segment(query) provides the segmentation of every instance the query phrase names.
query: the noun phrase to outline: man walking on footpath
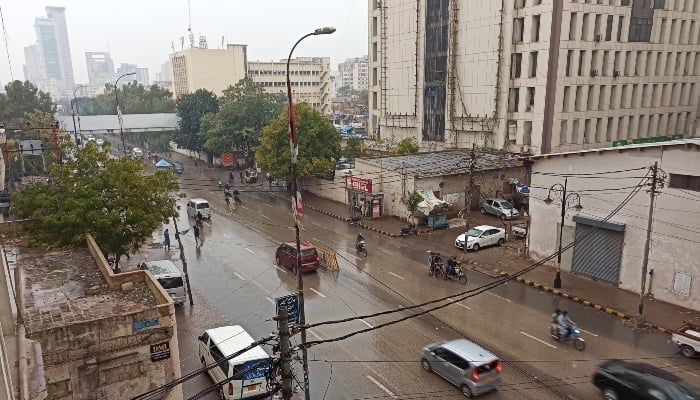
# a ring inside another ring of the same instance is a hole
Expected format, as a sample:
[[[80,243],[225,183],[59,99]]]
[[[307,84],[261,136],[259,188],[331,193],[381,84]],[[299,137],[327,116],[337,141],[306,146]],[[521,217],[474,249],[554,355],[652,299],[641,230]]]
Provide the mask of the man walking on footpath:
[[[170,251],[170,241],[169,230],[166,228],[164,232],[164,237],[163,244],[164,248],[166,251]]]
[[[195,241],[196,246],[200,246],[202,244],[200,238],[200,228],[195,224],[194,228],[193,229],[194,233]]]

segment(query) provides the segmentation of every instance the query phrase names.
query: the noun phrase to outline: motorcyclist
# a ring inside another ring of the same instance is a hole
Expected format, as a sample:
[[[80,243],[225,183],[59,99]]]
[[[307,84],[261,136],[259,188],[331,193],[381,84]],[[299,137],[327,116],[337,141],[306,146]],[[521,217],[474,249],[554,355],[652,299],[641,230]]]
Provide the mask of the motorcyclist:
[[[457,264],[456,258],[457,257],[453,256],[447,260],[446,267],[446,274],[445,279],[456,274],[456,269],[455,271]]]
[[[195,217],[195,220],[196,224],[201,225],[202,225],[203,221],[203,216],[201,212],[199,211],[198,211]]]
[[[550,331],[553,332],[558,329],[558,318],[561,312],[561,310],[559,309],[555,309],[554,313],[551,314],[550,321],[551,325],[550,326]]]
[[[365,243],[365,239],[360,232],[357,236],[356,239],[356,249],[359,249],[361,245],[364,245]]]
[[[568,312],[566,310],[562,310],[557,319],[558,324],[561,337],[567,339],[570,334],[573,323],[568,316]]]
[[[218,184],[218,188],[221,189],[222,189],[223,183],[221,179],[219,177],[217,184]]]
[[[233,170],[229,172],[229,182],[231,183],[235,183],[235,174]]]
[[[239,193],[238,189],[234,189],[232,193],[234,198],[235,202],[240,204],[241,203],[240,196],[240,191]]]

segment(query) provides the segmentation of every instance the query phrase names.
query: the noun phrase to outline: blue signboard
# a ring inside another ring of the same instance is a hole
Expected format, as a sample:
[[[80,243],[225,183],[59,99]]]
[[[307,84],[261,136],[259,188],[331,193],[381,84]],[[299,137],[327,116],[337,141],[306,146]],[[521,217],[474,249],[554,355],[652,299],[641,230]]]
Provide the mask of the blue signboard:
[[[267,373],[269,365],[269,359],[260,359],[258,360],[254,360],[248,361],[243,364],[243,371],[242,380],[250,380],[265,377]]]
[[[276,299],[276,310],[278,315],[281,308],[286,308],[288,315],[288,320],[290,324],[300,324],[299,315],[299,298],[297,293],[277,298]]]

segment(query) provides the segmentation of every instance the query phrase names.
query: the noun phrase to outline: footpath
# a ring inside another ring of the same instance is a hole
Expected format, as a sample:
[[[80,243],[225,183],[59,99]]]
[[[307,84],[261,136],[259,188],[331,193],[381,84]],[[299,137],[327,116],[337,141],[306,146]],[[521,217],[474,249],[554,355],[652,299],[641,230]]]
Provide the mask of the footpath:
[[[631,326],[635,324],[634,319],[638,312],[639,295],[607,284],[562,271],[562,289],[554,289],[551,284],[555,275],[554,266],[542,265],[512,280],[530,287],[534,290],[544,291],[618,317]],[[700,325],[700,311],[685,308],[647,297],[644,303],[644,314],[648,327],[663,332],[678,328],[685,322],[689,322]],[[503,279],[517,273],[534,262],[513,251],[507,245],[497,249],[503,253],[499,261],[489,264],[486,273],[496,279]],[[303,196],[306,211],[312,210],[330,217],[345,221],[352,213],[348,205],[327,199],[305,192]],[[174,150],[167,157],[173,161],[182,162],[186,167],[195,169],[213,182],[217,179],[227,176],[229,169],[213,166],[201,160],[197,160],[196,165],[194,158]],[[377,219],[363,219],[362,228],[400,240],[400,228],[407,226],[406,222],[394,217],[385,217]],[[265,179],[254,185],[244,185],[236,179],[236,186],[244,186],[249,190],[270,190]],[[451,243],[463,228],[456,228],[439,232],[446,238],[443,240]],[[431,229],[421,229],[421,235],[431,234]],[[471,261],[473,269],[480,266]],[[280,197],[287,198],[284,194],[280,192]]]

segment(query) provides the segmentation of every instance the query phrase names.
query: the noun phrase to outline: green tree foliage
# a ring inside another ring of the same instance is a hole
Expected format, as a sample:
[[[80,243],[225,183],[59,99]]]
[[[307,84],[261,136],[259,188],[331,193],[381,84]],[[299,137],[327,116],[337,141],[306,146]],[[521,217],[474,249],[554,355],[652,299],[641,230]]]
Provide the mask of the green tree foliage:
[[[340,154],[340,136],[330,125],[327,119],[311,106],[305,103],[295,104],[295,129],[298,146],[297,168],[298,176],[303,177],[310,176],[334,169],[336,160]],[[289,130],[289,121],[288,112],[285,110],[264,129],[260,140],[261,144],[256,148],[256,160],[259,166],[268,170],[274,178],[288,177],[290,173],[291,153],[288,134]]]
[[[49,183],[36,183],[13,196],[14,211],[20,218],[27,218],[31,244],[58,247],[69,245],[84,245],[87,231],[92,234],[105,254],[123,254],[136,251],[160,224],[173,215],[174,204],[169,194],[179,188],[172,171],[158,171],[151,175],[144,175],[144,163],[127,157],[115,159],[109,158],[108,149],[100,151],[94,143],[89,142],[85,147],[74,151],[75,157],[65,161],[63,165],[54,165],[49,172]]]
[[[206,115],[201,119],[201,131],[205,137],[204,148],[217,154],[231,151],[233,146],[237,149],[247,149],[257,146],[260,142],[260,135],[264,127],[279,114],[283,106],[280,96],[266,93],[264,87],[248,78],[244,78],[235,85],[226,89],[219,100],[219,109],[217,113]]]
[[[345,156],[350,158],[354,158],[363,157],[368,152],[364,144],[364,140],[360,138],[354,137],[350,137],[347,141],[347,145],[344,151]]]
[[[413,215],[418,208],[419,203],[424,200],[422,196],[416,191],[408,193],[410,194],[404,199],[404,203],[409,213],[409,218],[412,219]]]
[[[399,154],[418,153],[419,149],[419,146],[415,137],[409,137],[399,141],[397,145],[392,151],[393,154]]]
[[[23,123],[22,119],[27,112],[33,112],[38,111],[53,114],[54,108],[52,99],[49,94],[39,90],[30,81],[21,82],[19,79],[5,85],[5,93],[0,93],[0,122],[6,122],[8,126],[18,126]]]
[[[173,113],[176,111],[175,102],[170,91],[163,89],[156,85],[153,85],[147,88],[134,82],[131,82],[122,86],[120,85],[118,94],[120,107],[123,113],[140,114],[167,113]],[[116,98],[114,87],[110,85],[105,87],[105,92],[93,98],[81,98],[77,99],[79,110],[81,115],[103,115],[116,114]]]
[[[202,150],[204,138],[200,133],[200,121],[203,116],[210,113],[216,113],[219,108],[219,103],[215,94],[205,89],[198,89],[196,92],[178,97],[176,104],[177,114],[180,118],[179,125],[179,129],[175,132],[174,140],[179,147],[195,151]]]

